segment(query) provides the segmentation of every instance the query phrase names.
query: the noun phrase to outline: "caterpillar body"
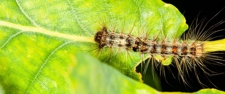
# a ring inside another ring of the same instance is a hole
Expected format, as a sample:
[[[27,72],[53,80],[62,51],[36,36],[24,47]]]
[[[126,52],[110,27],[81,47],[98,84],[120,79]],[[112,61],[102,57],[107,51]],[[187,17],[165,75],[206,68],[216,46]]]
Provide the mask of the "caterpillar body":
[[[166,58],[166,57],[171,55],[175,56],[188,57],[200,57],[202,56],[204,52],[203,48],[204,42],[197,41],[193,41],[192,43],[183,42],[179,41],[174,41],[172,42],[164,40],[160,41],[159,41],[156,39],[151,40],[147,39],[147,37],[142,38],[140,37],[135,37],[129,34],[128,35],[124,34],[120,34],[112,32],[111,32],[105,27],[103,27],[103,29],[97,32],[95,36],[95,41],[99,44],[99,48],[108,47],[112,48],[113,47],[119,47],[124,48],[127,50],[131,50],[135,52],[140,52],[141,54],[160,55]]]

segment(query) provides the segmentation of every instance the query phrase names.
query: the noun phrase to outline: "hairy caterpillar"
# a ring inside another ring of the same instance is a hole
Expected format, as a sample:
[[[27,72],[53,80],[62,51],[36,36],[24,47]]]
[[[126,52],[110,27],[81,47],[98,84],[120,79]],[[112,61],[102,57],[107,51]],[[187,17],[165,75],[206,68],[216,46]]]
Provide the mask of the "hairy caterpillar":
[[[145,73],[147,69],[148,64],[151,63],[155,66],[161,65],[162,73],[164,76],[165,74],[163,71],[163,67],[171,64],[163,63],[167,60],[172,58],[173,62],[172,65],[174,65],[178,70],[179,77],[180,77],[183,82],[187,85],[189,84],[186,80],[186,79],[188,72],[190,72],[194,71],[198,80],[198,81],[202,86],[206,86],[202,83],[197,74],[197,70],[200,69],[205,73],[208,74],[215,74],[217,73],[209,69],[205,65],[205,63],[209,63],[213,60],[218,60],[217,64],[222,65],[221,61],[225,61],[220,57],[216,56],[210,53],[211,52],[220,51],[224,51],[225,46],[224,39],[220,40],[213,41],[209,41],[211,37],[210,36],[215,33],[222,30],[213,31],[215,27],[225,22],[221,21],[212,26],[207,29],[206,30],[205,25],[201,25],[204,23],[204,20],[198,21],[198,19],[196,19],[194,23],[190,26],[189,31],[192,31],[183,36],[183,40],[179,39],[175,39],[172,41],[165,38],[159,40],[157,37],[152,39],[149,39],[147,33],[144,37],[136,36],[132,35],[132,33],[124,34],[126,33],[117,33],[117,31],[108,29],[106,26],[103,26],[102,29],[98,30],[94,37],[95,41],[98,45],[99,50],[100,49],[109,48],[114,48],[123,49],[127,50],[127,52],[131,51],[132,52],[137,52],[141,54],[147,54],[151,58],[144,63],[146,64],[143,72]],[[217,14],[205,23],[207,25]],[[195,31],[199,31],[195,34],[193,32]]]
[[[140,38],[142,37],[137,37],[130,35],[123,34],[119,34],[112,32],[111,32],[105,27],[103,27],[103,29],[97,32],[95,36],[95,41],[99,44],[99,48],[108,47],[123,47],[128,50],[132,50],[135,52],[140,52],[141,54],[160,55],[165,58],[168,56],[173,55],[173,56],[190,57],[200,57],[203,55],[204,51],[203,47],[204,43],[196,41],[193,42],[188,44],[187,42],[183,42],[175,41],[172,42],[164,40],[160,41],[160,42],[156,39],[150,40],[146,38],[148,37]]]

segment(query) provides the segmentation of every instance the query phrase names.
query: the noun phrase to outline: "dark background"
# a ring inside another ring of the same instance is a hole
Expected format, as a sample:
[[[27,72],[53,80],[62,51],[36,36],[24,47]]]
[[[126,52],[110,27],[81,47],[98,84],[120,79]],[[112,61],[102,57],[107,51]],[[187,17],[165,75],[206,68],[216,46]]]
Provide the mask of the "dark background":
[[[220,21],[225,19],[225,8],[225,3],[223,3],[223,0],[174,0],[163,0],[164,2],[169,3],[173,5],[178,8],[181,13],[185,16],[187,23],[190,27],[191,22],[197,17],[202,20],[205,16],[208,20],[217,14],[220,10],[221,11],[208,25],[206,28],[211,26],[215,24]],[[172,76],[168,69],[165,69],[166,73],[166,77],[160,76],[160,71],[156,70],[157,75],[160,77],[161,85],[162,86],[161,91],[175,91],[192,92],[197,91],[203,88],[214,88],[225,91],[225,75],[216,75],[214,76],[210,75],[205,75],[205,73],[201,71],[198,71],[198,75],[200,79],[206,86],[204,87],[200,84],[199,83],[194,72],[190,72],[189,74],[190,78],[187,78],[187,80],[190,85],[190,86],[185,85],[182,81]],[[209,64],[205,65],[212,70],[217,72],[220,73],[225,72],[225,66],[221,66]],[[223,33],[225,30],[222,31],[211,36],[214,37],[218,37],[213,40],[221,39],[225,38],[225,36]],[[151,83],[151,78],[147,78],[150,76],[145,76],[144,81],[147,84]],[[221,29],[225,29],[225,23],[215,28],[215,30]],[[177,76],[177,72],[176,68],[171,67],[172,71],[175,76]],[[223,55],[225,52],[217,52],[221,54],[217,56],[220,56],[224,58],[225,61],[224,55]],[[147,73],[144,75],[148,74],[151,74],[150,68]],[[137,67],[137,71],[139,67],[140,70],[140,65]],[[156,86],[152,85],[150,86],[154,87]],[[197,15],[200,14],[199,16]],[[149,68],[151,67],[150,65]]]

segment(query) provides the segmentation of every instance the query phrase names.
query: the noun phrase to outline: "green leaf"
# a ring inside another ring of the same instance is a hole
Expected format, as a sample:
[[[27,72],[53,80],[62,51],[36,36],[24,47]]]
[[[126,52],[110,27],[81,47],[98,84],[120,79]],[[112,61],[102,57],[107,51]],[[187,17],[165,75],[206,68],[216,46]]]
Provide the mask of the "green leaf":
[[[199,92],[195,92],[195,94],[224,94],[225,92],[223,91],[218,90],[214,89],[203,89],[201,90],[197,91]]]
[[[0,83],[0,94],[5,94],[3,89]]]
[[[72,93],[79,94],[107,94],[155,94],[159,93],[168,94],[182,94],[182,92],[160,92],[154,89],[132,79],[125,76],[118,71],[111,67],[99,61],[87,54],[81,53],[77,53],[75,56],[76,60],[74,65],[73,66],[71,71],[69,72],[71,76],[70,77],[72,82],[73,88]],[[214,89],[203,89],[194,93],[199,94],[220,94],[224,93],[224,92]],[[183,94],[188,94],[184,92]],[[82,58],[86,58],[85,60]]]
[[[76,55],[76,61],[74,66],[71,71],[71,78],[74,82],[72,83],[75,89],[72,93],[75,94],[144,94],[154,94],[159,93],[159,92],[152,88],[147,86],[142,83],[136,81],[122,74],[118,71],[117,71],[113,68],[97,60],[89,55],[81,53],[77,54]]]
[[[40,66],[45,61],[48,54],[45,54],[52,52],[57,47],[67,41],[80,42],[90,42],[88,45],[82,44],[81,50],[92,52],[97,46],[92,43],[94,35],[98,30],[102,28],[101,25],[105,25],[111,30],[116,27],[118,33],[119,32],[124,29],[124,33],[129,33],[133,27],[132,34],[137,35],[143,28],[146,32],[151,33],[149,37],[153,37],[162,32],[168,35],[167,33],[178,36],[187,28],[187,26],[183,17],[176,8],[171,5],[163,3],[162,1],[154,1],[156,0],[148,1],[121,1],[117,2],[111,1],[99,1],[95,0],[83,1],[69,1],[71,0],[63,1],[64,0],[58,1],[29,1],[18,0],[14,1],[5,1],[1,2],[1,12],[1,21],[0,25],[5,26],[1,28],[1,50],[4,56],[8,58],[9,62],[14,62],[14,61],[27,63],[25,65],[30,63],[30,59]],[[108,58],[110,53],[108,48],[101,52],[107,52],[101,54],[99,59],[108,63],[119,70],[123,73],[135,79],[140,80],[140,75],[135,73],[134,68],[142,59],[139,53],[131,53],[132,59],[126,54],[119,55],[125,51],[121,51],[113,58],[106,60],[108,61],[103,60]],[[15,59],[15,57],[20,55],[20,59]],[[169,34],[168,39],[172,37]],[[13,55],[14,57],[8,57]],[[173,25],[168,25],[172,23]]]
[[[104,67],[103,71],[109,71],[107,73],[95,78],[96,80],[102,82],[98,79],[105,79],[110,75],[115,83],[124,85],[120,80],[127,80],[129,87],[123,88],[114,84],[108,84],[108,82],[103,82],[103,88],[109,85],[110,89],[114,90],[119,93],[134,91],[140,88],[147,92],[157,92],[139,82],[137,82],[118,73],[116,69],[133,79],[140,80],[140,75],[134,71],[135,67],[144,58],[141,58],[139,53],[130,53],[131,58],[126,58],[126,54],[119,54],[126,52],[124,51],[117,52],[114,58],[107,59],[110,54],[109,49],[104,49],[98,59],[117,69],[110,68],[89,56],[83,55],[74,57],[75,54],[79,52],[92,54],[92,56],[97,57],[97,55],[92,53],[97,46],[93,39],[96,32],[101,29],[103,25],[107,26],[112,31],[115,27],[117,32],[125,31],[123,33],[129,33],[132,29],[132,33],[135,37],[142,31],[146,31],[143,33],[150,33],[149,38],[154,38],[158,33],[161,38],[166,36],[169,39],[178,38],[187,28],[184,18],[176,8],[169,4],[166,4],[159,0],[146,0],[134,1],[130,0],[118,1],[109,0],[105,1],[101,0],[59,0],[55,1],[49,0],[4,0],[0,2],[0,57],[0,83],[7,94],[10,93],[16,94],[21,93],[73,93],[73,90],[77,92],[90,91],[94,86],[99,87],[100,84],[88,84],[87,80],[92,81],[96,81],[90,78],[88,80],[90,70],[93,73],[101,71],[97,69],[87,69],[90,67],[99,68]],[[86,84],[90,85],[88,89],[82,88],[81,84]],[[97,66],[89,65],[90,61],[86,59],[93,60],[92,64]],[[75,78],[85,78],[81,81]],[[109,74],[110,72],[115,73],[114,75]],[[94,92],[99,93],[102,91],[93,91]],[[82,62],[81,56],[84,57]],[[160,31],[163,34],[159,34]]]

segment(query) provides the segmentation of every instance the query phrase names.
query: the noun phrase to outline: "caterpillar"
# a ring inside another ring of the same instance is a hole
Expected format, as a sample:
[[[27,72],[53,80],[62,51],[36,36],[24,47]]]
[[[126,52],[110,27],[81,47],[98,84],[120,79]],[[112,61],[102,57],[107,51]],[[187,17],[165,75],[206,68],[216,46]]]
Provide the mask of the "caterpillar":
[[[106,27],[103,27],[103,29],[97,32],[95,36],[95,41],[99,44],[99,48],[108,47],[122,47],[126,49],[127,50],[131,50],[135,52],[139,52],[142,54],[147,54],[149,53],[151,55],[160,55],[165,58],[170,55],[184,57],[194,57],[192,58],[200,57],[203,55],[204,51],[203,47],[204,43],[203,42],[195,41],[191,43],[188,44],[187,42],[174,41],[172,42],[164,40],[160,41],[160,42],[155,39],[151,40],[147,39],[147,37],[142,38],[140,37],[135,37],[131,35],[122,34],[118,34],[113,32],[108,31]]]
[[[117,31],[108,29],[106,26],[102,26],[102,28],[95,33],[94,38],[94,39],[97,44],[99,49],[109,48],[113,48],[124,49],[128,51],[126,52],[137,52],[141,54],[145,54],[149,55],[149,61],[148,59],[145,66],[143,72],[145,73],[148,67],[148,64],[151,63],[155,65],[159,63],[156,62],[161,62],[162,67],[170,65],[170,64],[164,62],[172,58],[172,60],[175,62],[171,64],[174,65],[178,70],[179,77],[180,77],[183,82],[187,85],[189,84],[186,80],[186,74],[190,71],[194,71],[198,80],[198,82],[204,86],[206,86],[199,79],[199,78],[196,72],[198,67],[200,69],[205,73],[208,74],[213,73],[211,74],[215,74],[217,73],[213,71],[208,68],[207,67],[204,63],[208,63],[213,60],[218,60],[217,64],[222,65],[223,60],[222,58],[212,54],[210,52],[220,51],[224,51],[225,45],[225,39],[210,41],[208,40],[211,40],[210,34],[211,35],[222,30],[213,31],[214,28],[219,25],[223,24],[224,22],[223,20],[210,27],[207,29],[205,29],[205,25],[201,25],[205,22],[201,19],[200,24],[197,18],[190,27],[188,31],[192,31],[183,36],[184,41],[180,39],[168,40],[166,38],[162,39],[161,40],[157,38],[149,39],[147,34],[143,37],[138,36],[134,36],[131,32],[127,34],[123,33],[117,33]],[[207,25],[218,13],[208,21],[205,24]],[[192,32],[194,31],[200,31],[195,34]],[[165,74],[162,69],[163,76]],[[141,60],[144,62],[145,60],[146,59]]]

